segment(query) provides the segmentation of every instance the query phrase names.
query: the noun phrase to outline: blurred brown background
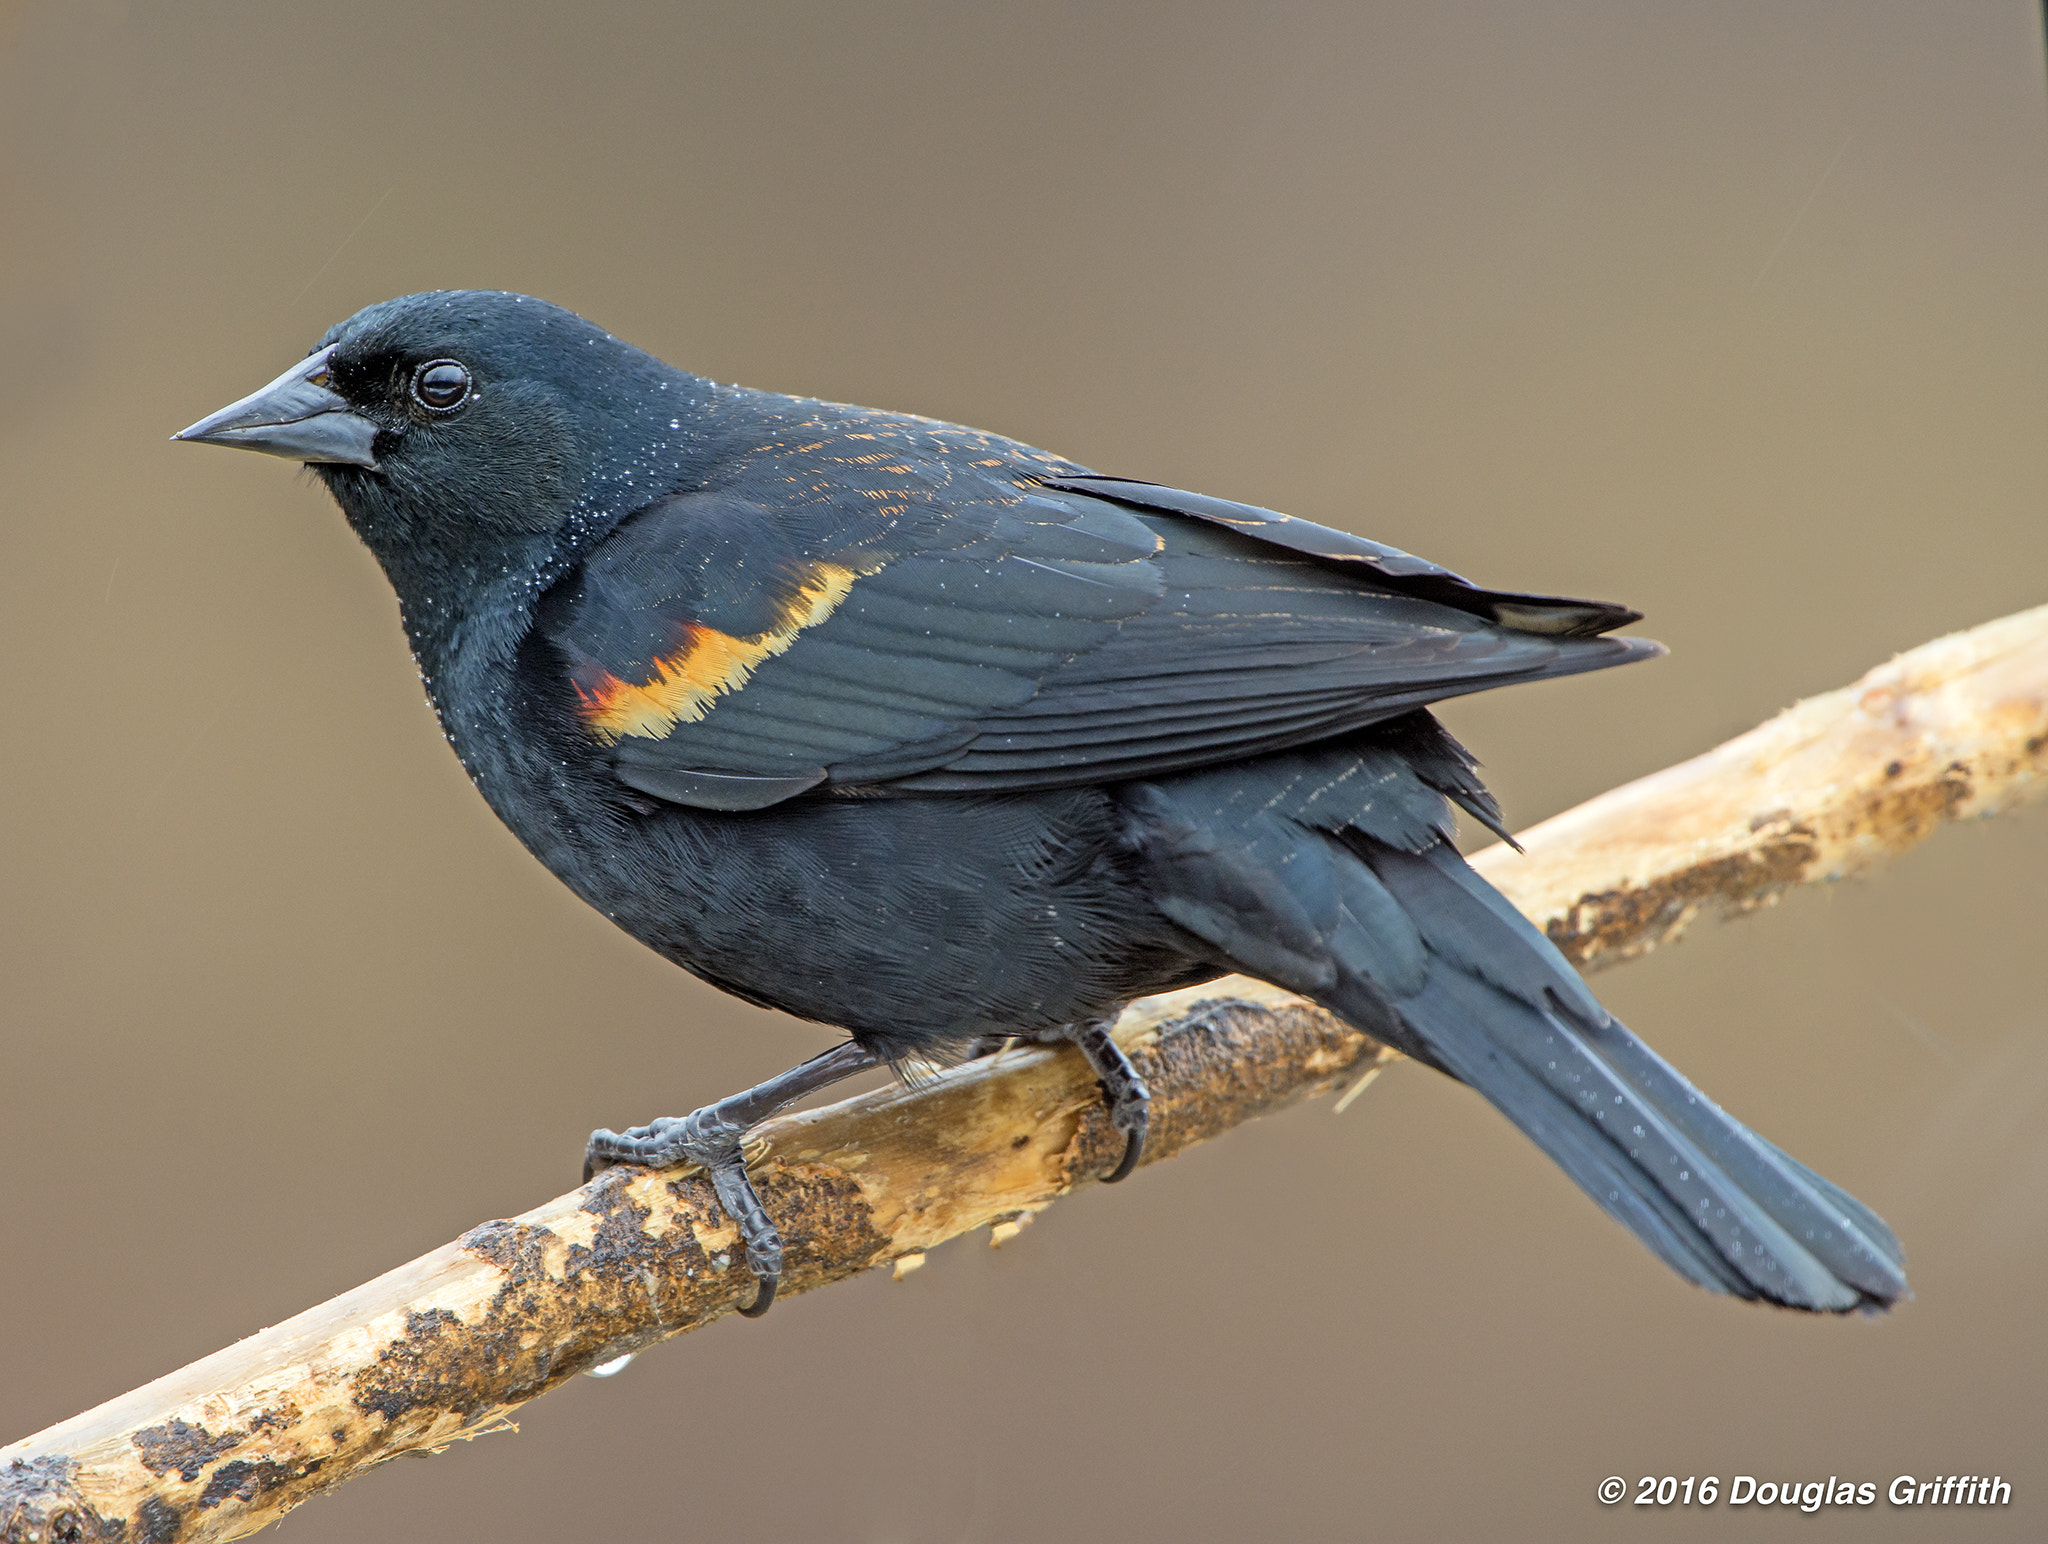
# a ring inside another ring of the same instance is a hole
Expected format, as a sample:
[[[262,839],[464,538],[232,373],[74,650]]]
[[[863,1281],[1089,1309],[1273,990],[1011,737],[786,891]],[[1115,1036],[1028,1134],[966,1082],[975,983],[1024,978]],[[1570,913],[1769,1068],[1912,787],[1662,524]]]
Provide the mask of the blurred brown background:
[[[1927,3],[730,4],[14,3],[0,5],[0,643],[8,668],[0,842],[0,1438],[13,1440],[566,1186],[588,1128],[687,1109],[820,1049],[826,1032],[724,1001],[588,914],[499,829],[438,739],[380,578],[317,486],[279,462],[165,444],[166,434],[268,379],[358,305],[429,286],[501,286],[542,294],[706,375],[970,421],[1126,474],[1264,502],[1415,549],[1490,583],[1627,599],[1674,650],[1667,662],[1460,704],[1449,711],[1520,824],[1708,745],[1909,645],[2048,598],[2048,130],[2039,6],[2022,0]],[[1470,1094],[1402,1067],[1340,1119],[1307,1109],[1058,1208],[1000,1254],[966,1240],[900,1286],[880,1274],[660,1348],[612,1383],[581,1380],[527,1410],[521,1431],[379,1473],[291,1517],[291,1540],[619,1537],[874,1541],[2040,1537],[2047,1533],[2048,811],[1941,836],[1878,880],[1813,895],[1601,979],[1610,1003],[1734,1111],[1879,1207],[1909,1243],[1918,1298],[1884,1322],[1813,1322],[1712,1299],[1677,1282]],[[2003,1512],[1681,1513],[1597,1503],[1607,1474],[1865,1478],[2002,1472],[2014,1495]],[[1271,1249],[1259,1284],[1212,1266],[1251,1218]]]

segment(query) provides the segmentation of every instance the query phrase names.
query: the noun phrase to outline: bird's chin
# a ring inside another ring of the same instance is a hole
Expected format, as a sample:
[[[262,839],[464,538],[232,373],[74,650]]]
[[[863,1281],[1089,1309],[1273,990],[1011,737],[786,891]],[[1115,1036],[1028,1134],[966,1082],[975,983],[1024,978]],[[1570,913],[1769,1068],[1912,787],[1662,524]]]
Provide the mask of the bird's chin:
[[[304,464],[305,470],[318,476],[330,489],[359,488],[381,479],[381,468],[342,462],[307,460]]]

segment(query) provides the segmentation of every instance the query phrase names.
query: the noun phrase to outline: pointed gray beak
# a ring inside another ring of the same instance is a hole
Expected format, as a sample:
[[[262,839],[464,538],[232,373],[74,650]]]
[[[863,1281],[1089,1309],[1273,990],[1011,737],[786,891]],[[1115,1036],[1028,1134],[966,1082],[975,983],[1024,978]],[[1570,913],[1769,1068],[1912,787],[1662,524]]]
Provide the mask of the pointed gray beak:
[[[306,462],[338,463],[377,469],[373,448],[377,425],[351,411],[349,402],[328,385],[327,367],[334,345],[299,362],[262,389],[214,413],[171,438],[238,447]]]

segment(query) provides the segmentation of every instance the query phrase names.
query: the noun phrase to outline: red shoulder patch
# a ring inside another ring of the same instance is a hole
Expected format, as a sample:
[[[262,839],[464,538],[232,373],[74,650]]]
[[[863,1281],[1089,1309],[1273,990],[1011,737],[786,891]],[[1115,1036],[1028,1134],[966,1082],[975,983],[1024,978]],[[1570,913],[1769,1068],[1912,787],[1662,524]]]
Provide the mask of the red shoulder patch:
[[[828,618],[850,590],[858,574],[853,569],[826,562],[808,562],[793,593],[770,628],[750,637],[737,637],[693,620],[681,624],[681,642],[674,651],[653,657],[642,680],[632,682],[594,664],[572,677],[585,727],[600,741],[611,744],[628,735],[661,739],[679,723],[702,721],[720,697],[742,688],[760,662],[787,651],[803,630]]]

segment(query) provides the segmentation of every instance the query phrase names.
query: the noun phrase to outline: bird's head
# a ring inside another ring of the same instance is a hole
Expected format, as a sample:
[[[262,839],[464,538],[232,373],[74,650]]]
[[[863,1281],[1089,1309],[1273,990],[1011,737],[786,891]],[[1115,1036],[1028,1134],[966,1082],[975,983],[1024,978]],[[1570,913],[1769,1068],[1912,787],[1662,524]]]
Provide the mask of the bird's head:
[[[266,386],[183,430],[176,439],[235,446],[302,461],[320,476],[397,587],[411,628],[430,609],[464,609],[490,577],[541,578],[632,509],[688,485],[697,421],[708,384],[633,348],[564,309],[530,297],[491,291],[441,291],[406,296],[368,307],[328,331],[309,355]]]

